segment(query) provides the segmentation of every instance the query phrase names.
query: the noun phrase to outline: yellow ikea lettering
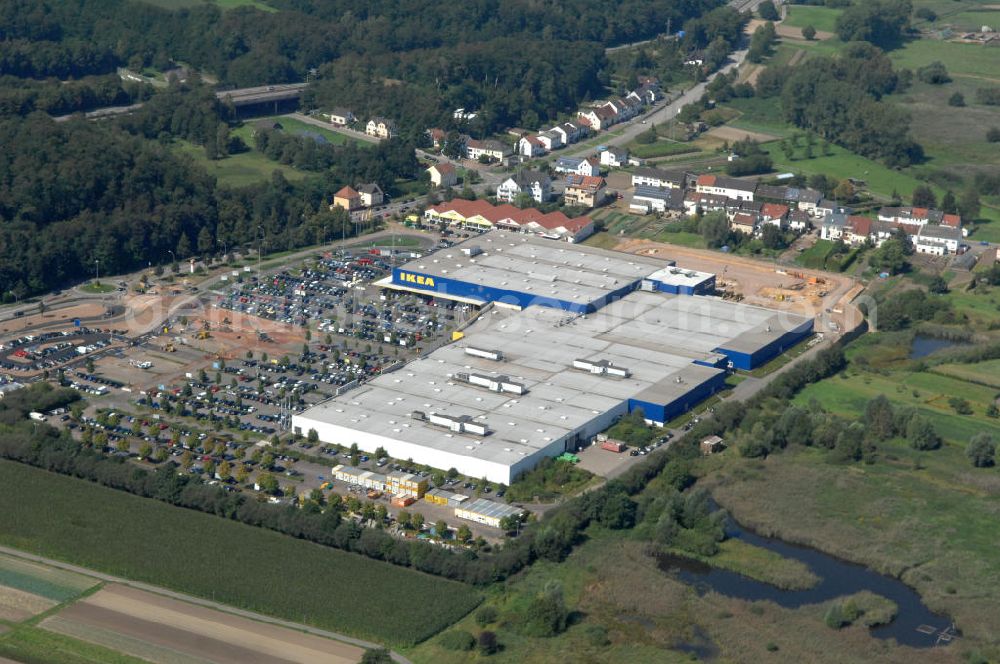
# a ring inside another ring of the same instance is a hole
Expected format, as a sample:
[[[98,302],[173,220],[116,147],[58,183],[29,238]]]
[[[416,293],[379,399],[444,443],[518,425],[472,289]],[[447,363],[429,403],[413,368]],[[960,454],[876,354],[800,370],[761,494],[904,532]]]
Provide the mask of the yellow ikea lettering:
[[[400,273],[400,277],[403,282],[414,283],[432,288],[435,286],[434,278],[420,275],[416,275],[408,273]]]

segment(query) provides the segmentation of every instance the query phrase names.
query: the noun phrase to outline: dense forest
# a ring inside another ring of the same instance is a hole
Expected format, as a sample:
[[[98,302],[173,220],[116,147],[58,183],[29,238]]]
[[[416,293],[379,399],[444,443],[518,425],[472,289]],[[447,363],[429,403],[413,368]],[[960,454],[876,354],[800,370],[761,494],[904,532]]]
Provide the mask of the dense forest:
[[[206,255],[252,241],[261,225],[272,251],[315,242],[322,229],[350,223],[326,209],[331,194],[346,183],[375,181],[390,192],[398,180],[419,177],[414,148],[429,125],[456,129],[449,110],[461,106],[480,110],[474,124],[461,129],[482,136],[509,126],[534,126],[574,110],[580,102],[606,94],[612,73],[603,46],[649,38],[671,29],[687,28],[683,49],[717,45],[726,51],[745,20],[718,0],[585,0],[570,4],[483,0],[459,4],[430,1],[272,0],[277,13],[246,7],[224,10],[211,3],[173,11],[134,0],[13,0],[0,4],[0,184],[0,297],[7,299],[43,292],[87,277],[99,260],[102,272],[117,273],[165,262],[168,256]],[[224,88],[306,80],[313,82],[303,97],[304,106],[350,106],[361,118],[380,113],[398,120],[402,137],[364,151],[352,145],[320,145],[299,137],[269,132],[254,139],[261,154],[317,175],[292,184],[276,172],[270,181],[239,189],[221,187],[175,146],[181,140],[202,147],[210,160],[248,148],[230,133],[237,120],[234,110],[219,102],[205,80]],[[198,71],[185,82],[159,87],[120,80],[118,67],[151,74],[167,72],[181,63]],[[131,115],[94,124],[76,118],[57,124],[48,117],[142,101],[145,106]]]
[[[49,0],[18,0],[0,6],[0,74],[35,79],[72,79],[113,73],[118,66],[163,71],[183,61],[226,85],[240,87],[303,80],[318,74],[316,90],[305,102],[320,105],[349,105],[356,113],[389,115],[398,119],[411,137],[431,125],[440,125],[446,110],[461,106],[484,109],[471,131],[481,135],[507,125],[534,125],[573,109],[581,100],[601,94],[609,79],[603,46],[653,37],[672,27],[688,26],[692,48],[719,26],[695,20],[723,3],[719,0],[590,0],[569,4],[487,0],[457,5],[440,1],[381,2],[276,0],[273,4],[284,11],[269,13],[248,7],[224,11],[210,4],[172,12],[132,0],[83,0],[71,4]],[[95,106],[82,99],[76,109],[48,103],[19,103],[20,112],[86,110]],[[113,95],[106,91],[99,98],[118,104],[133,91],[120,89]]]
[[[393,140],[363,151],[353,146],[326,146],[323,176],[292,184],[276,172],[268,183],[237,189],[222,188],[196,164],[170,150],[168,143],[176,137],[215,146],[221,128],[224,141],[229,129],[216,112],[214,95],[195,92],[159,95],[139,113],[117,124],[87,122],[79,119],[59,124],[40,113],[19,117],[0,118],[0,143],[7,147],[0,155],[0,294],[19,297],[56,288],[91,274],[97,260],[106,273],[119,273],[167,261],[172,250],[179,259],[196,253],[207,254],[253,241],[262,225],[270,250],[285,249],[317,242],[325,226],[331,232],[352,234],[353,229],[344,215],[329,212],[327,205],[334,191],[348,181],[376,181],[387,186],[399,177],[416,177],[417,165],[412,144]]]

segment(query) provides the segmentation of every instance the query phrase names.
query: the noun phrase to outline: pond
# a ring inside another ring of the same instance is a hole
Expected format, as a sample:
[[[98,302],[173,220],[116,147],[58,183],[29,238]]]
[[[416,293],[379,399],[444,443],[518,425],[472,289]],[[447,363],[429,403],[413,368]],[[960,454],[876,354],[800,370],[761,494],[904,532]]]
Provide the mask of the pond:
[[[748,601],[768,600],[789,609],[820,603],[866,590],[893,601],[898,607],[896,618],[892,622],[869,629],[876,638],[893,638],[900,644],[915,647],[928,647],[948,642],[954,634],[951,619],[930,610],[915,591],[901,581],[875,572],[862,566],[846,562],[812,548],[791,544],[777,539],[764,537],[743,529],[730,519],[726,535],[804,563],[822,580],[813,587],[803,590],[784,590],[767,583],[680,556],[662,555],[657,559],[660,569],[691,585],[701,594],[711,590],[723,595]]]
[[[925,357],[936,351],[952,347],[968,346],[968,342],[918,335],[913,340],[909,356],[909,359],[917,359]]]

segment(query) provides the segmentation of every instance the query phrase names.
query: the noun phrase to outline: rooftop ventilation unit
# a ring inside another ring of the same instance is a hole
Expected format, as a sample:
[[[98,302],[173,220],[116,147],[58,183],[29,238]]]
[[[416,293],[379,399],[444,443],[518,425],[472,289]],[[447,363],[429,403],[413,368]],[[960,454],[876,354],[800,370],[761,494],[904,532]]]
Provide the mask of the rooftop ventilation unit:
[[[455,380],[472,385],[485,388],[491,391],[501,393],[511,393],[520,395],[525,394],[527,390],[523,384],[511,380],[508,376],[502,375],[494,377],[481,374],[471,373],[455,373]]]
[[[631,372],[626,368],[617,366],[612,362],[608,360],[602,360],[594,361],[583,359],[577,359],[573,361],[573,367],[577,369],[583,370],[595,375],[603,375],[622,378],[630,378]]]
[[[498,350],[481,349],[473,347],[465,347],[465,354],[483,358],[495,361],[504,361],[504,355],[502,351]]]
[[[488,430],[485,424],[473,421],[473,418],[467,415],[450,415],[442,413],[430,412],[427,417],[427,422],[432,425],[446,428],[455,433],[463,433],[484,436],[488,434]]]

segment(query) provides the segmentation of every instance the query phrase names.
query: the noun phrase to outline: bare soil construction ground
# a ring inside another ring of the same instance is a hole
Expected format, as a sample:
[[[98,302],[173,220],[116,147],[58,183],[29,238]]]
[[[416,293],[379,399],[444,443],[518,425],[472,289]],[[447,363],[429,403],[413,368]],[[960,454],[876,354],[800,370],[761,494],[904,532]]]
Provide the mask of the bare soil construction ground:
[[[359,662],[363,653],[361,648],[215,611],[124,586],[112,584],[40,623],[43,628],[99,644],[160,664],[177,664],[184,662],[230,664],[345,664]]]
[[[856,293],[854,280],[847,276],[824,272],[771,265],[758,260],[647,240],[623,239],[613,248],[622,252],[674,260],[682,267],[716,273],[718,289],[742,296],[745,303],[812,317],[822,316],[830,308],[833,320],[844,330],[853,328],[851,321],[861,321],[860,313],[849,303]]]
[[[35,311],[35,313],[26,313],[23,317],[6,321],[0,324],[0,333],[7,333],[16,334],[19,330],[38,329],[48,330],[73,327],[73,320],[77,318],[84,320],[101,318],[107,308],[102,304],[95,302],[88,302],[74,306],[45,312],[39,314],[35,308],[30,308],[25,311]],[[94,328],[99,326],[93,323]]]

